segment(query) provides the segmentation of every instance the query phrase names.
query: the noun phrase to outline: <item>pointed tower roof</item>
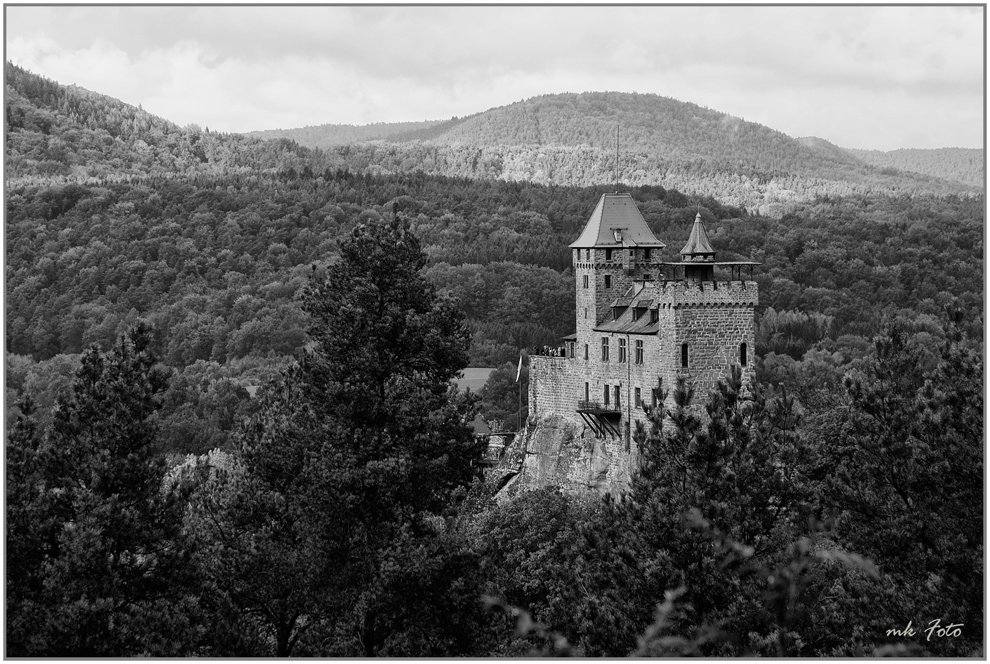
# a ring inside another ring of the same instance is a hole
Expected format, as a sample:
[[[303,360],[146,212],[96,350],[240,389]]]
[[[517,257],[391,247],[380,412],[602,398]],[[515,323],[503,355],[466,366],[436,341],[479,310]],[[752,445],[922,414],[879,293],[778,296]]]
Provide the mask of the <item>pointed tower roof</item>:
[[[713,262],[715,259],[715,251],[712,247],[708,238],[701,216],[700,211],[696,217],[689,238],[687,242],[680,252],[683,261],[694,261]]]
[[[627,193],[603,194],[578,240],[570,244],[570,248],[609,248],[639,246],[654,248],[662,248],[667,246],[659,240],[649,228],[631,195]]]

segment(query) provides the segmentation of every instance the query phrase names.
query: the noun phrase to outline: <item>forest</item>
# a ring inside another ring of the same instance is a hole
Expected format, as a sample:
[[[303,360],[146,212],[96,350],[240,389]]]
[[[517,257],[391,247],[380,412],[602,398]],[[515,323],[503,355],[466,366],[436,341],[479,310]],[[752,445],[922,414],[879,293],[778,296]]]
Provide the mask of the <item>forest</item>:
[[[413,168],[381,169],[357,146],[322,150],[175,125],[105,96],[51,82],[7,64],[6,309],[7,656],[360,656],[679,655],[735,656],[982,655],[983,196],[895,190],[826,195],[797,201],[780,217],[661,184],[625,186],[673,259],[700,210],[720,259],[759,260],[760,307],[757,313],[757,390],[744,394],[731,372],[700,414],[688,385],[668,385],[673,405],[636,436],[646,461],[625,496],[570,496],[551,488],[500,500],[479,469],[482,452],[466,425],[476,413],[513,422],[517,413],[512,379],[520,349],[551,343],[574,330],[574,285],[568,248],[606,187],[444,176]],[[466,366],[500,367],[480,394],[458,393],[449,383]],[[920,637],[897,636],[910,620]]]

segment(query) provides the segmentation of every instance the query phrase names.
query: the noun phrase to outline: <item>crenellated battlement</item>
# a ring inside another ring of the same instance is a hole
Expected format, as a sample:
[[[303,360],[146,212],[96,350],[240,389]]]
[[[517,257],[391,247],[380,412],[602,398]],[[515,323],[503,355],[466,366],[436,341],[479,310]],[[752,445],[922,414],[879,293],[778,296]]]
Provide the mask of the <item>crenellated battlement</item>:
[[[655,284],[655,290],[661,307],[720,305],[738,306],[745,305],[755,306],[759,300],[758,285],[756,281],[666,281]]]
[[[678,262],[661,255],[664,244],[652,233],[629,194],[605,194],[578,240],[571,244],[575,283],[575,333],[563,338],[564,347],[546,347],[529,357],[529,429],[522,465],[515,481],[521,488],[554,484],[574,490],[620,492],[629,482],[640,462],[633,434],[639,426],[648,426],[648,410],[664,399],[672,399],[668,390],[681,377],[695,388],[695,406],[702,408],[710,392],[734,367],[740,367],[745,385],[754,378],[755,321],[754,310],[760,300],[758,282],[744,279],[758,263],[743,260],[718,262],[699,214]]]

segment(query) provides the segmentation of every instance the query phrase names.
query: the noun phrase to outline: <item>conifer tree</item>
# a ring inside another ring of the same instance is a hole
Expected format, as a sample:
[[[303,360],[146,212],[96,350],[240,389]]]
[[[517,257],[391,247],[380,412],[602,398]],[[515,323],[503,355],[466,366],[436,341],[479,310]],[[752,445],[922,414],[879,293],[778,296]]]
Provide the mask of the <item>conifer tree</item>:
[[[261,406],[239,434],[244,472],[228,481],[213,482],[197,495],[190,528],[198,531],[209,554],[202,560],[208,578],[227,598],[237,624],[251,624],[268,644],[266,653],[285,657],[301,648],[305,654],[346,655],[402,654],[395,638],[411,647],[419,639],[401,641],[406,630],[421,631],[416,615],[428,609],[403,596],[402,586],[392,589],[375,579],[410,577],[395,561],[420,559],[419,545],[450,551],[453,561],[461,554],[435,542],[437,516],[447,507],[452,491],[478,477],[481,448],[466,426],[473,409],[450,382],[467,363],[468,335],[462,316],[448,299],[439,296],[419,273],[426,260],[406,222],[395,219],[357,227],[341,248],[341,258],[304,290],[302,304],[311,317],[310,348],[276,381],[261,392]],[[447,635],[437,642],[463,643],[463,639]],[[412,654],[453,654],[427,649]]]
[[[150,351],[150,330],[139,325],[106,354],[93,347],[84,352],[71,397],[58,401],[51,430],[41,437],[32,425],[29,406],[8,441],[8,452],[14,463],[8,476],[8,495],[13,497],[7,538],[19,557],[8,569],[8,592],[13,599],[8,612],[8,655],[113,657],[143,655],[170,656],[187,652],[198,635],[189,621],[194,600],[182,594],[186,560],[180,536],[182,502],[178,491],[163,491],[164,460],[156,449],[154,416],[169,379]]]

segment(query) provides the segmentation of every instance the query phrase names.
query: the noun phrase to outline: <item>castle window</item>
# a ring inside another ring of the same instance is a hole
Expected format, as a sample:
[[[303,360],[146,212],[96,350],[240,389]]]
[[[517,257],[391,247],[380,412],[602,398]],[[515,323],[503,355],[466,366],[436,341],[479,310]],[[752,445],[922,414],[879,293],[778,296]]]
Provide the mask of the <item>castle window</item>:
[[[588,309],[586,306],[584,309],[584,318],[587,319],[588,317]]]
[[[681,368],[688,368],[689,364],[689,357],[688,344],[684,342],[681,346]]]
[[[575,252],[575,261],[580,261],[580,249],[576,249]]]
[[[589,383],[586,382],[584,386],[584,399],[586,402],[590,401],[590,394],[589,390],[590,388]]]
[[[650,274],[644,274],[643,279],[645,281],[652,281],[652,278]]]
[[[644,364],[644,344],[643,340],[636,340],[635,357],[635,364]]]
[[[586,260],[590,261],[591,257],[591,254],[590,249],[586,249],[585,252],[585,256]]]
[[[629,257],[632,261],[635,257],[635,251],[634,249],[630,249],[629,252]]]
[[[585,343],[587,344],[584,344],[584,359],[587,361],[589,358],[589,344]]]
[[[627,360],[627,340],[624,338],[620,338],[618,341],[619,346],[618,349],[619,350],[618,361],[620,363],[625,363]]]
[[[608,385],[604,385],[604,391],[603,389],[604,399],[604,406],[609,406],[610,394],[609,386]]]
[[[618,409],[620,408],[620,386],[616,385],[614,388],[614,396],[615,408]]]
[[[649,261],[651,258],[651,249],[649,248],[645,248],[644,251],[644,260]]]
[[[652,407],[656,407],[658,403],[658,388],[652,388],[651,392],[652,402]]]
[[[635,399],[635,407],[639,408],[642,407],[641,390],[638,386],[634,391]]]
[[[612,249],[606,249],[605,252],[605,260],[607,261],[611,261],[612,259]]]
[[[604,280],[604,286],[607,290],[611,288],[611,276],[609,275],[605,275]]]
[[[651,312],[650,322],[653,323],[657,323],[659,319],[659,310],[654,308]]]
[[[583,288],[587,289],[589,286],[589,276],[587,275],[583,275]]]
[[[602,337],[602,362],[609,362],[609,341],[607,337]]]
[[[747,344],[744,342],[740,344],[740,363],[742,367],[747,366]]]

